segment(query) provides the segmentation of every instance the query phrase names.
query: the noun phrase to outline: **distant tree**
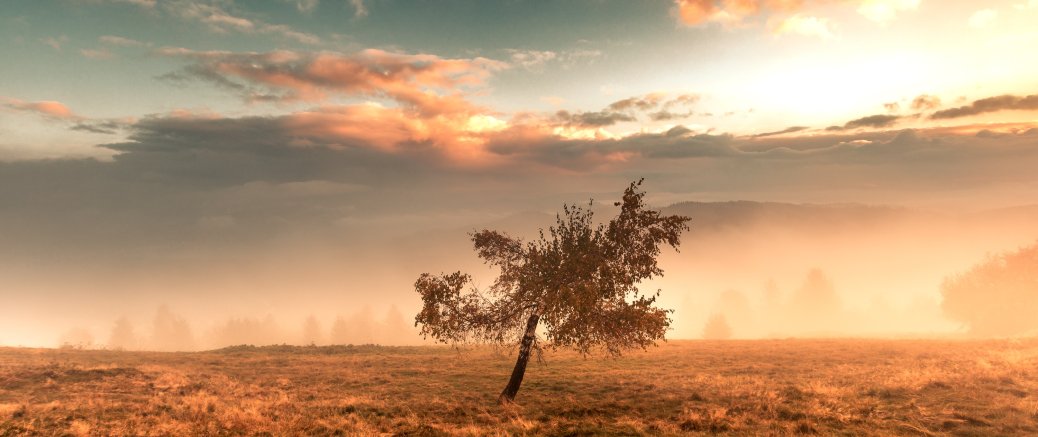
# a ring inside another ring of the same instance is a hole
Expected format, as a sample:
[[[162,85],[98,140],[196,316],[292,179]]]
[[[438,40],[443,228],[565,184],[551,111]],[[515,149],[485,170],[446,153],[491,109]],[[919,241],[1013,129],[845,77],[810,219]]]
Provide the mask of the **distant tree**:
[[[314,315],[309,315],[305,321],[303,327],[303,338],[304,344],[312,345],[323,343],[323,335],[320,323]]]
[[[769,312],[778,311],[781,304],[781,293],[774,279],[769,279],[764,288],[762,295],[762,302],[765,312]]]
[[[677,248],[688,217],[663,215],[645,207],[639,181],[625,189],[619,215],[605,225],[594,225],[591,204],[587,209],[565,205],[546,235],[542,229],[537,240],[526,242],[496,231],[484,230],[472,234],[474,249],[487,264],[499,269],[499,276],[487,290],[481,291],[469,286],[471,277],[460,272],[437,276],[422,274],[414,285],[425,303],[415,322],[422,334],[446,343],[473,341],[506,344],[519,340],[519,353],[511,377],[499,397],[500,402],[512,402],[519,389],[532,349],[540,348],[536,333],[539,324],[544,324],[546,346],[552,348],[572,348],[586,355],[594,349],[603,349],[614,356],[633,346],[644,348],[663,338],[670,324],[670,311],[655,306],[659,291],[651,295],[643,295],[637,288],[639,282],[664,274],[656,263],[663,244]]]
[[[115,323],[110,334],[108,343],[108,347],[114,350],[131,350],[138,348],[138,339],[135,333],[132,325],[126,317],[120,317]]]
[[[62,349],[89,349],[94,347],[94,337],[88,329],[80,327],[76,327],[71,329],[70,329],[63,334],[59,342]]]
[[[346,319],[340,315],[336,317],[330,331],[330,340],[332,344],[348,344],[350,341],[350,333]]]
[[[965,324],[973,334],[989,336],[1010,336],[1038,333],[1038,244],[1015,251],[991,256],[964,273],[946,278],[941,286],[942,301],[941,308],[947,317]]]
[[[185,319],[175,314],[166,306],[163,305],[157,309],[153,322],[153,340],[154,346],[157,350],[168,351],[187,351],[194,349],[194,338],[189,325]]]
[[[213,329],[210,336],[213,346],[220,347],[235,345],[268,345],[277,343],[285,339],[273,315],[268,314],[265,318],[259,319],[251,317],[237,318],[230,318]]]
[[[725,316],[719,313],[714,313],[708,320],[703,329],[703,338],[709,340],[725,340],[732,337],[732,330]]]
[[[791,294],[790,301],[790,312],[786,315],[791,319],[787,321],[812,334],[835,330],[842,321],[842,304],[833,284],[821,269],[814,268],[807,274],[802,285]]]
[[[782,323],[785,316],[782,297],[782,293],[774,279],[769,279],[766,283],[762,291],[760,305],[758,312],[760,319],[760,323],[761,333],[773,337],[778,335],[778,332],[782,330]]]
[[[371,306],[365,305],[361,310],[353,314],[348,321],[349,330],[351,341],[350,343],[359,344],[371,344],[375,343],[375,337],[376,323]]]
[[[726,321],[732,326],[737,327],[741,334],[746,337],[748,331],[752,331],[755,320],[754,313],[749,300],[743,292],[733,289],[729,289],[722,292],[719,296],[715,311],[725,316]]]
[[[414,335],[403,315],[395,305],[391,305],[387,312],[382,324],[383,325],[381,335],[383,344],[402,344],[407,342],[410,336]]]

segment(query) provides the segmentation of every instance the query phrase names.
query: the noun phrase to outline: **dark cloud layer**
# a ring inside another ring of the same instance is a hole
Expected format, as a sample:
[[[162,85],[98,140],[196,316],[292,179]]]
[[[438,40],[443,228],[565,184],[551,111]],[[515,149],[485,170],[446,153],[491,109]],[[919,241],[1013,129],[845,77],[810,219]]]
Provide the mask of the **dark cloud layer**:
[[[1038,95],[1021,96],[1009,95],[1003,95],[976,100],[969,105],[938,111],[930,116],[931,119],[951,119],[1007,110],[1038,110]]]
[[[785,134],[798,132],[803,131],[809,129],[809,127],[803,126],[793,126],[788,128],[777,131],[768,132],[752,135],[752,137],[757,138],[770,136],[781,135]]]
[[[565,125],[571,126],[590,127],[601,127],[610,126],[622,122],[630,122],[638,120],[633,116],[627,113],[603,111],[595,112],[580,112],[572,113],[565,110],[561,110],[556,112],[555,116],[556,120]]]
[[[826,129],[830,131],[835,131],[862,128],[883,128],[892,126],[903,117],[895,115],[877,114],[856,119],[848,122],[842,126],[833,126]]]

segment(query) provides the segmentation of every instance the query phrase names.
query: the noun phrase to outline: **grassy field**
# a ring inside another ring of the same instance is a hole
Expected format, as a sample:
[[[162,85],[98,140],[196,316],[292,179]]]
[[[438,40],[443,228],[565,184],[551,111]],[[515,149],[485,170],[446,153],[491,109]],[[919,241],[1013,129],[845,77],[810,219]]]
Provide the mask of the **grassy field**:
[[[513,357],[487,348],[456,350],[444,347],[240,347],[201,353],[164,353],[0,348],[0,435],[476,435],[499,434],[554,435],[724,434],[741,435],[1038,435],[1038,340],[998,341],[763,340],[759,341],[676,341],[619,358],[584,358],[568,353],[547,353],[543,364],[532,363],[515,406],[498,406],[495,400],[512,367]]]

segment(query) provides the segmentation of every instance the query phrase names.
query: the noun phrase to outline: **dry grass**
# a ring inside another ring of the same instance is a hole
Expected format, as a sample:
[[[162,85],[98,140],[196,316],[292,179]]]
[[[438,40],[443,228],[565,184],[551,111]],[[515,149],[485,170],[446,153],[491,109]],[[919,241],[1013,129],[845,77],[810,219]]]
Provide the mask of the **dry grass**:
[[[449,348],[327,347],[235,348],[212,352],[181,354],[0,348],[0,435],[432,435],[594,435],[683,434],[782,435],[1038,435],[1038,340],[966,342],[948,341],[779,340],[765,341],[673,342],[617,359],[584,359],[568,353],[548,354],[545,365],[532,364],[515,406],[499,407],[495,400],[513,365],[512,358],[487,349],[456,351]]]

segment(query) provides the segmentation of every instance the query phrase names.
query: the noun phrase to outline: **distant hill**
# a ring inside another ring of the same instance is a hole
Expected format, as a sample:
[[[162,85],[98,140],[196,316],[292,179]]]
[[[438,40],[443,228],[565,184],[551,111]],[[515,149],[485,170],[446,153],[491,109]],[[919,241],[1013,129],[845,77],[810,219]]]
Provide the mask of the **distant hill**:
[[[662,209],[662,213],[682,215],[692,218],[692,232],[707,232],[740,228],[756,225],[766,225],[777,227],[805,228],[859,226],[873,225],[899,219],[922,218],[933,214],[900,207],[862,205],[858,204],[797,204],[770,202],[738,201],[727,202],[686,202],[678,203]]]

